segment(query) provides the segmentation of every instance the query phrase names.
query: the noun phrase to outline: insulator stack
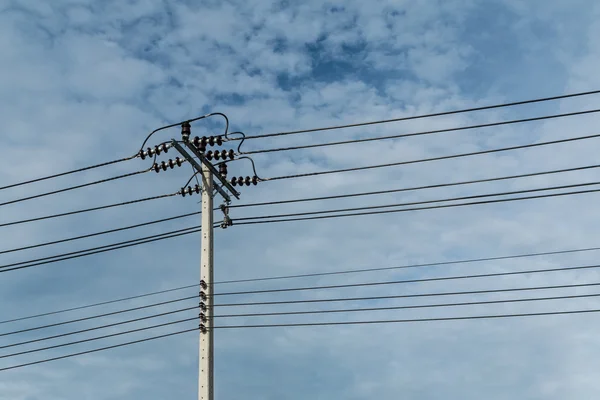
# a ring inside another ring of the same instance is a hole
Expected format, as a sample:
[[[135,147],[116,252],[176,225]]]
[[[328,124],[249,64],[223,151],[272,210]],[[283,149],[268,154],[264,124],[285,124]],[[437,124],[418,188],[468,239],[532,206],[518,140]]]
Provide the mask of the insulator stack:
[[[250,186],[251,184],[256,185],[258,184],[259,179],[256,175],[252,177],[248,176],[244,177],[240,176],[241,177],[233,177],[230,182],[231,182],[232,186],[236,186],[237,185],[242,186],[247,185],[245,186]]]
[[[222,163],[218,164],[218,170],[220,175],[224,178],[226,178],[228,172],[227,169],[227,164],[225,163]]]
[[[199,185],[195,185],[193,188],[190,186],[186,187],[188,188],[183,187],[180,189],[179,194],[183,197],[185,197],[187,195],[191,196],[194,193],[199,194],[201,190],[201,188]]]
[[[180,167],[183,163],[185,161],[176,156],[175,160],[171,159],[170,158],[167,162],[163,161],[160,163],[154,163],[153,168],[155,172],[159,173],[161,169],[165,171],[169,168],[173,170],[175,166]]]
[[[187,122],[183,122],[181,126],[181,131],[182,139],[184,142],[188,142],[191,134],[191,127],[190,123],[186,121]]]
[[[220,136],[213,136],[205,137],[207,136],[200,137],[196,136],[192,141],[193,145],[202,152],[205,152],[207,146],[223,146],[223,138]]]
[[[164,144],[158,145],[153,148],[148,147],[144,152],[144,150],[140,150],[138,154],[143,161],[146,157],[151,157],[155,155],[160,155],[161,153],[162,152],[167,153],[169,148],[171,147],[171,145],[166,143]]]

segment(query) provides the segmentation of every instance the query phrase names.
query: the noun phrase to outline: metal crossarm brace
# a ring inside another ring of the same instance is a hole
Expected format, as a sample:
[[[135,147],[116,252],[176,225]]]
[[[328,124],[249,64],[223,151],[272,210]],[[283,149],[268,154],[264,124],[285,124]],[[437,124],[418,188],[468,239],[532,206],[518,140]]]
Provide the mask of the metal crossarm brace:
[[[181,146],[176,140],[172,139],[173,148],[174,146],[198,172],[201,172],[202,166]],[[200,159],[202,163],[212,170],[214,176],[217,176],[221,182],[225,181],[220,176],[216,170],[208,160],[204,157],[200,155]],[[214,184],[214,188],[218,191],[225,200],[229,202],[231,199],[229,195],[218,185],[213,180]],[[239,193],[234,190],[231,191],[238,200],[239,198]]]

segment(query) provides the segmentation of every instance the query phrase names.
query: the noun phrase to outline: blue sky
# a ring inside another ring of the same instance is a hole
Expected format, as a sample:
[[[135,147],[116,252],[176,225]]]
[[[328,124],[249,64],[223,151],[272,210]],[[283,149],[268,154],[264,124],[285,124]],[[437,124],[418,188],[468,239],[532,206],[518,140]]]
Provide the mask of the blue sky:
[[[417,114],[600,88],[600,6],[591,0],[503,1],[474,0],[302,2],[280,1],[168,1],[1,0],[0,5],[0,143],[4,152],[1,185],[134,154],[149,130],[210,111],[227,113],[233,129],[255,134]],[[600,388],[594,373],[598,366],[598,315],[391,325],[219,331],[216,340],[216,398],[313,399],[542,399],[591,399]],[[215,278],[221,280],[371,267],[596,246],[598,213],[594,194],[457,209],[283,224],[240,226],[216,231]],[[189,284],[198,281],[199,235],[195,235],[0,275],[0,320]],[[0,400],[196,398],[197,334],[191,334],[1,373]],[[394,188],[596,164],[598,141],[362,172],[274,182],[242,189],[243,203]],[[320,149],[255,156],[260,175],[265,177],[320,170],[383,163],[597,133],[597,115],[546,122]],[[198,197],[169,199],[42,222],[0,228],[1,250],[137,223],[197,210]],[[189,165],[177,170],[151,174],[1,208],[0,222],[174,192],[190,177]],[[600,95],[528,107],[248,142],[246,150],[406,132],[600,107]],[[220,289],[241,290],[320,284],[331,284],[564,266],[597,262],[594,252],[559,256],[287,281],[223,285]],[[232,217],[379,204],[598,180],[597,170],[574,174],[391,195],[231,211]],[[302,293],[230,297],[230,301],[378,295],[599,281],[598,271],[592,271]],[[594,298],[562,302],[328,315],[237,319],[228,323],[367,320],[593,308],[600,306]],[[0,255],[1,265],[195,225],[197,217],[30,251]],[[0,202],[148,167],[146,162],[136,160],[89,172],[0,192]],[[143,333],[0,361],[0,367],[149,336]],[[0,332],[90,314],[91,310],[0,327]],[[103,308],[107,311],[196,293],[192,290]],[[223,127],[218,120],[193,125],[194,135],[214,134]],[[245,308],[236,312],[299,310],[304,306]],[[249,175],[249,165],[241,162],[229,168],[233,175]],[[152,331],[156,335],[195,326],[191,323]],[[177,130],[157,134],[155,143],[179,135]],[[165,306],[136,316],[174,309]],[[593,291],[553,291],[557,295]],[[15,338],[0,337],[0,346]],[[124,318],[103,318],[105,324]],[[384,305],[410,304],[391,300]],[[150,320],[127,328],[151,325]],[[357,306],[345,302],[331,307]]]

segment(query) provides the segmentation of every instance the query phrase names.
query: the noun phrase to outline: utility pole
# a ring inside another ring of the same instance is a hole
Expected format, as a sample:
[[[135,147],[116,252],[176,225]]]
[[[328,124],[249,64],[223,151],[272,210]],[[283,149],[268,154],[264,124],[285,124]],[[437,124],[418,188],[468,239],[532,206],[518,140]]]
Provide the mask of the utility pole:
[[[198,396],[198,400],[214,400],[214,339],[213,320],[214,303],[213,290],[214,261],[213,256],[214,244],[213,237],[214,225],[213,204],[215,189],[224,199],[228,205],[231,200],[224,188],[239,199],[239,194],[226,179],[226,154],[230,154],[233,160],[233,151],[229,153],[222,151],[220,157],[224,160],[219,166],[220,170],[218,172],[209,160],[213,158],[213,152],[205,153],[207,144],[215,145],[214,138],[194,138],[193,143],[190,142],[191,127],[189,121],[182,122],[182,144],[174,139],[171,143],[190,163],[202,178],[201,199],[201,252],[200,277],[199,328],[200,332],[199,343]],[[227,204],[220,207],[224,214],[224,221],[221,227],[226,228],[230,223]],[[186,192],[191,195],[193,191],[189,186]],[[181,194],[185,196],[186,188],[181,188]],[[215,182],[214,178],[220,181],[221,185]],[[217,142],[222,143],[220,137]]]
[[[206,165],[202,164],[201,172],[202,176],[202,184],[201,199],[202,203],[201,214],[202,225],[201,226],[201,263],[200,267],[201,285],[200,290],[205,293],[205,297],[201,295],[201,302],[205,299],[205,311],[201,304],[200,314],[200,321],[205,323],[205,329],[200,329],[199,352],[199,370],[198,393],[198,400],[214,400],[214,394],[213,388],[214,380],[214,359],[213,355],[214,343],[213,318],[214,305],[213,298],[213,251],[214,247],[213,238],[213,181],[212,173]]]

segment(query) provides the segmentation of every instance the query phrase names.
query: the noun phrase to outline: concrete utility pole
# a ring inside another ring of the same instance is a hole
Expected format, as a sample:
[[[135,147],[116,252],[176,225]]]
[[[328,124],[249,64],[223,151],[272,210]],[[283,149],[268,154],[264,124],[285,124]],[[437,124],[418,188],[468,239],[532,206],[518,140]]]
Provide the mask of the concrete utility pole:
[[[227,205],[231,200],[225,189],[239,199],[239,194],[226,179],[226,164],[222,162],[219,171],[210,163],[211,155],[208,159],[204,154],[207,143],[198,138],[194,138],[194,143],[190,142],[191,127],[189,121],[182,123],[182,144],[173,139],[171,143],[190,163],[202,178],[201,198],[202,202],[201,215],[202,222],[201,229],[201,250],[199,306],[199,328],[200,332],[199,343],[198,400],[214,400],[214,345],[213,312],[214,308],[213,293],[213,252],[214,248],[213,237],[214,226],[213,199],[216,190],[224,199]],[[224,221],[221,227],[226,228],[229,224],[228,209],[225,204],[220,207],[224,214]],[[191,195],[193,188],[187,187],[187,193]],[[186,188],[182,188],[182,195],[186,194]],[[215,183],[214,179],[220,181],[221,185]],[[225,150],[221,157],[225,160]],[[214,140],[209,140],[214,144]]]
[[[202,222],[201,229],[201,263],[200,267],[201,285],[201,290],[206,294],[204,318],[202,315],[202,306],[200,312],[201,322],[206,323],[206,328],[200,330],[199,351],[199,367],[198,400],[213,400],[214,364],[213,350],[214,346],[213,317],[214,306],[213,297],[213,251],[214,247],[213,240],[213,179],[211,170],[204,163],[201,170],[202,174],[202,185],[201,198],[202,202],[201,215]]]

